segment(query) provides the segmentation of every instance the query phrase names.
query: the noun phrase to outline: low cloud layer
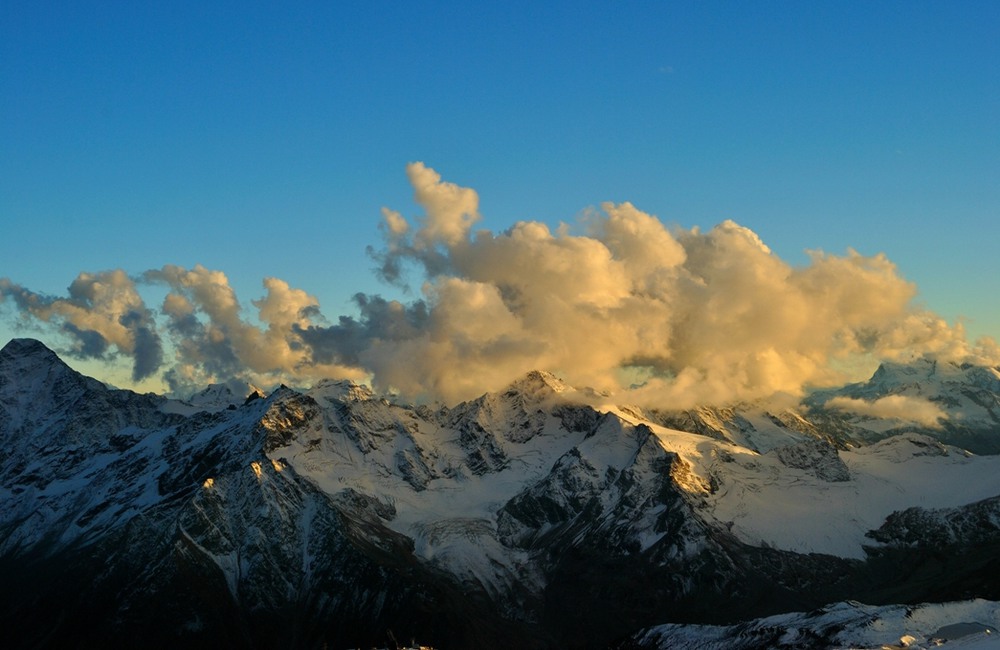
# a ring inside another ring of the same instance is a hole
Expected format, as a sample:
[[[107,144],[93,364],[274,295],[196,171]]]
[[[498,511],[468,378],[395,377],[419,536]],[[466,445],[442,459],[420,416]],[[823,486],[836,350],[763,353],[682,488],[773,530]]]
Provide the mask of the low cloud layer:
[[[576,224],[553,230],[540,222],[521,222],[502,232],[475,229],[482,220],[476,191],[447,182],[423,163],[412,163],[406,171],[422,213],[411,219],[390,208],[382,210],[382,247],[370,250],[380,278],[393,285],[419,287],[421,298],[406,303],[366,294],[355,295],[357,315],[322,318],[317,298],[276,278],[265,278],[263,298],[241,304],[222,271],[168,266],[131,276],[120,270],[77,276],[65,298],[41,296],[6,279],[0,279],[0,299],[23,317],[61,330],[77,356],[105,358],[116,355],[132,358],[134,380],[160,375],[175,392],[237,376],[264,385],[280,381],[303,385],[327,376],[371,381],[377,389],[398,391],[408,398],[457,401],[498,389],[532,369],[550,370],[571,384],[613,393],[621,400],[670,408],[764,398],[776,393],[799,394],[807,386],[843,381],[842,370],[859,359],[902,360],[918,356],[996,364],[1000,358],[992,339],[969,345],[961,328],[912,305],[916,290],[883,255],[811,253],[809,265],[792,266],[780,259],[750,230],[728,220],[709,230],[671,228],[629,203],[605,204]],[[168,288],[163,304],[150,308],[140,294],[149,284]]]
[[[841,396],[833,398],[826,402],[825,407],[847,411],[862,415],[877,418],[894,419],[930,427],[936,427],[940,425],[940,420],[946,417],[946,413],[937,405],[925,399],[910,396],[898,395],[890,395],[871,401]]]

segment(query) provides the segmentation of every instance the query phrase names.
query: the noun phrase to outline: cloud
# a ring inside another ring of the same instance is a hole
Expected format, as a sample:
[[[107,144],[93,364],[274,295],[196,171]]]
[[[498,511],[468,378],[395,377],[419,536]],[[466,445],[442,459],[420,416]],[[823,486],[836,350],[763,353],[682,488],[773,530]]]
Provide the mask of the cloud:
[[[930,427],[940,426],[939,420],[946,417],[945,412],[933,402],[917,397],[898,395],[889,395],[870,402],[865,400],[841,396],[830,399],[824,404],[828,408],[848,411],[861,415],[878,418],[895,419]]]
[[[310,342],[335,359],[338,353],[369,370],[376,386],[413,395],[428,394],[453,401],[498,388],[520,374],[539,367],[558,373],[572,384],[591,386],[642,402],[681,406],[697,403],[757,399],[777,392],[800,394],[805,386],[845,379],[831,368],[831,362],[852,357],[897,358],[925,354],[959,357],[971,353],[960,328],[948,327],[939,317],[911,306],[916,290],[884,255],[867,257],[850,250],[843,257],[814,251],[808,265],[794,268],[779,258],[750,230],[729,220],[708,231],[673,229],[628,203],[604,205],[586,220],[583,235],[564,227],[555,232],[539,222],[520,222],[500,234],[470,229],[479,212],[476,195],[440,181],[440,176],[419,163],[408,168],[417,201],[426,213],[413,227],[397,210],[383,210],[384,247],[374,255],[397,282],[403,269],[411,269],[421,280],[420,319],[406,318],[405,335],[381,336],[382,318],[397,325],[410,306],[391,302],[392,308],[363,312],[360,320],[309,332]],[[354,333],[349,346],[344,343],[348,330]]]
[[[111,347],[133,359],[132,380],[139,381],[152,375],[160,367],[162,360],[162,346],[153,316],[140,295],[133,280],[121,269],[96,273],[80,273],[68,288],[68,298],[58,298],[41,295],[18,285],[5,278],[0,278],[0,298],[11,298],[21,313],[46,323],[56,323],[72,342],[71,353],[82,358],[103,358]]]
[[[380,226],[386,246],[382,252],[369,248],[369,252],[380,264],[377,273],[380,278],[391,283],[404,285],[402,281],[402,261],[407,258],[415,259],[429,272],[435,274],[446,272],[449,266],[449,256],[442,251],[460,246],[465,242],[472,227],[481,217],[478,210],[478,195],[474,190],[443,181],[438,173],[420,162],[407,164],[406,173],[413,189],[415,201],[424,208],[425,215],[418,217],[419,227],[411,238],[412,227],[399,212],[386,208],[382,209],[383,220]]]
[[[173,335],[177,369],[165,378],[175,392],[196,388],[204,383],[239,378],[265,383],[269,379],[273,381],[310,381],[329,375],[362,378],[365,372],[333,363],[328,364],[316,360],[310,347],[303,343],[299,333],[313,326],[312,319],[318,312],[318,300],[304,291],[290,287],[285,281],[275,278],[264,278],[265,296],[250,303],[257,309],[258,326],[244,318],[244,309],[224,273],[197,265],[191,269],[168,265],[142,274],[144,282],[166,285],[170,291],[165,297],[161,311],[167,320],[167,328]]]
[[[357,293],[355,315],[324,318],[316,297],[277,278],[264,278],[262,298],[241,303],[223,271],[168,265],[131,278],[122,270],[78,276],[65,299],[41,296],[2,278],[0,292],[22,316],[62,329],[80,356],[127,355],[133,359],[133,377],[148,377],[161,368],[164,348],[174,356],[161,376],[176,392],[235,377],[261,385],[279,381],[306,384],[323,377],[368,379],[379,389],[400,391],[406,397],[454,402],[498,389],[534,368],[552,371],[572,384],[614,393],[619,400],[668,408],[800,394],[808,387],[846,380],[841,369],[860,359],[904,360],[918,355],[998,364],[1000,352],[990,339],[970,346],[961,328],[913,305],[916,290],[884,255],[811,253],[808,265],[792,266],[775,255],[753,231],[729,220],[707,230],[670,227],[630,203],[605,203],[577,223],[553,229],[541,222],[522,221],[499,233],[480,229],[479,197],[474,190],[443,181],[438,173],[420,162],[406,167],[420,213],[409,219],[389,206],[382,210],[381,247],[368,250],[378,264],[375,274],[393,286],[413,286],[419,295],[406,302]],[[168,290],[158,310],[146,308],[139,291],[150,284]]]

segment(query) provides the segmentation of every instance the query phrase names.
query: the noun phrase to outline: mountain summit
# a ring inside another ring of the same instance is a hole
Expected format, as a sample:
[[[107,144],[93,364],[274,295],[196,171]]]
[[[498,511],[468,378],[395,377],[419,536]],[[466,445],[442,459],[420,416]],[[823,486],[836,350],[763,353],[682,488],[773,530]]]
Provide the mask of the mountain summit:
[[[27,338],[11,339],[0,351],[0,376],[6,376],[10,377],[19,376],[22,380],[28,376],[41,372],[45,373],[70,371],[70,369],[55,353],[39,341]]]
[[[94,646],[129,639],[147,646],[342,647],[386,645],[399,636],[441,647],[601,648],[651,625],[729,622],[852,599],[878,604],[976,597],[1000,599],[998,513],[1000,456],[977,454],[948,442],[955,429],[903,426],[897,417],[853,416],[828,404],[836,398],[876,401],[885,395],[860,384],[776,414],[757,407],[650,412],[587,400],[549,373],[533,372],[504,389],[452,407],[405,406],[346,382],[324,381],[305,391],[284,387],[254,400],[217,386],[186,402],[108,388],[71,370],[39,342],[15,340],[0,351],[0,612],[8,647]],[[990,369],[956,368],[930,376],[922,370],[886,390],[937,401],[945,422],[960,422],[984,444],[1000,434],[987,417],[999,397],[988,380]],[[981,417],[968,419],[969,403],[979,404]]]

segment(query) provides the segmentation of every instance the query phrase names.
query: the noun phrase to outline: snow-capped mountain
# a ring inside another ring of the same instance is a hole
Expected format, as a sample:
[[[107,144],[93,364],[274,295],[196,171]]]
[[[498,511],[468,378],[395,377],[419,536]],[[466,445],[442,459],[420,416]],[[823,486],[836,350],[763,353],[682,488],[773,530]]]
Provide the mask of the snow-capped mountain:
[[[508,388],[450,408],[398,404],[350,382],[324,381],[305,391],[281,387],[266,396],[216,386],[186,402],[112,389],[74,372],[37,341],[13,340],[0,351],[0,613],[13,647],[139,643],[149,646],[221,644],[230,647],[352,647],[413,638],[436,647],[605,647],[650,626],[668,623],[727,623],[853,599],[876,604],[1000,597],[1000,456],[982,455],[1000,434],[994,415],[1000,392],[996,368],[916,368],[884,366],[869,383],[813,396],[799,407],[772,412],[762,407],[648,411],[600,402],[598,395],[566,385],[548,373],[532,372]],[[931,401],[937,421],[907,426],[899,407]],[[889,394],[916,400],[873,407],[862,416],[849,414],[838,397],[874,404]],[[978,441],[978,454],[953,444],[960,439]]]
[[[255,386],[234,380],[233,382],[211,384],[183,400],[171,400],[164,405],[161,410],[168,412],[190,415],[203,411],[216,412],[225,409],[232,409],[244,403],[248,400],[258,399],[266,396],[262,390]]]
[[[844,441],[863,444],[904,432],[918,431],[948,444],[955,445],[979,454],[1000,454],[1000,437],[996,433],[1000,428],[1000,368],[918,359],[908,364],[882,363],[869,381],[835,390],[817,391],[807,399],[813,421]]]
[[[654,650],[754,650],[760,648],[783,650],[802,648],[851,648],[855,650],[897,648],[916,650],[931,647],[945,647],[949,650],[994,650],[1000,647],[1000,603],[976,599],[968,601],[939,604],[871,606],[855,602],[842,602],[807,612],[787,613],[726,626],[686,625],[664,625],[655,627],[638,634],[621,647]]]

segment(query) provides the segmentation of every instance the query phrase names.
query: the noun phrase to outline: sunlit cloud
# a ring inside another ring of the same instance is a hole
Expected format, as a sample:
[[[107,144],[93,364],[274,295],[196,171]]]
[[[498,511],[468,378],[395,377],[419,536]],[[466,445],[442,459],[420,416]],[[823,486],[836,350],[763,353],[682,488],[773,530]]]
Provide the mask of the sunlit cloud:
[[[825,405],[828,408],[846,411],[876,418],[894,419],[930,427],[940,426],[940,420],[946,417],[946,413],[937,405],[925,399],[911,396],[897,395],[890,395],[871,401],[841,396],[828,400]]]
[[[0,278],[0,301],[7,297],[12,300],[22,315],[55,325],[65,333],[72,342],[72,352],[82,358],[101,358],[112,349],[133,359],[132,379],[139,381],[152,375],[161,366],[162,354],[161,340],[152,314],[146,307],[132,279],[122,269],[95,273],[80,273],[70,285],[67,298],[58,298],[41,295],[18,285],[5,278]]]
[[[207,382],[240,378],[261,385],[278,382],[307,384],[323,377],[352,378],[415,399],[454,402],[497,389],[535,368],[555,372],[571,384],[613,394],[623,401],[667,407],[761,399],[774,394],[797,395],[810,386],[845,381],[841,371],[853,358],[903,360],[918,356],[996,364],[1000,355],[991,339],[969,345],[962,329],[913,304],[916,290],[884,255],[811,253],[808,265],[793,266],[776,256],[753,231],[729,220],[708,230],[672,228],[630,203],[604,204],[576,224],[553,230],[543,223],[524,220],[501,232],[476,229],[482,219],[477,192],[442,180],[436,170],[415,162],[406,171],[421,213],[410,218],[389,206],[382,210],[381,246],[369,249],[379,278],[392,285],[413,287],[420,295],[406,302],[360,293],[355,295],[356,314],[326,318],[314,296],[277,278],[263,279],[264,297],[241,303],[223,271],[167,265],[132,277],[120,270],[78,276],[65,298],[44,297],[5,279],[0,280],[0,298],[22,316],[61,331],[78,357],[130,357],[135,380],[157,374],[177,393]],[[151,284],[168,289],[161,305],[147,307],[141,293]]]

